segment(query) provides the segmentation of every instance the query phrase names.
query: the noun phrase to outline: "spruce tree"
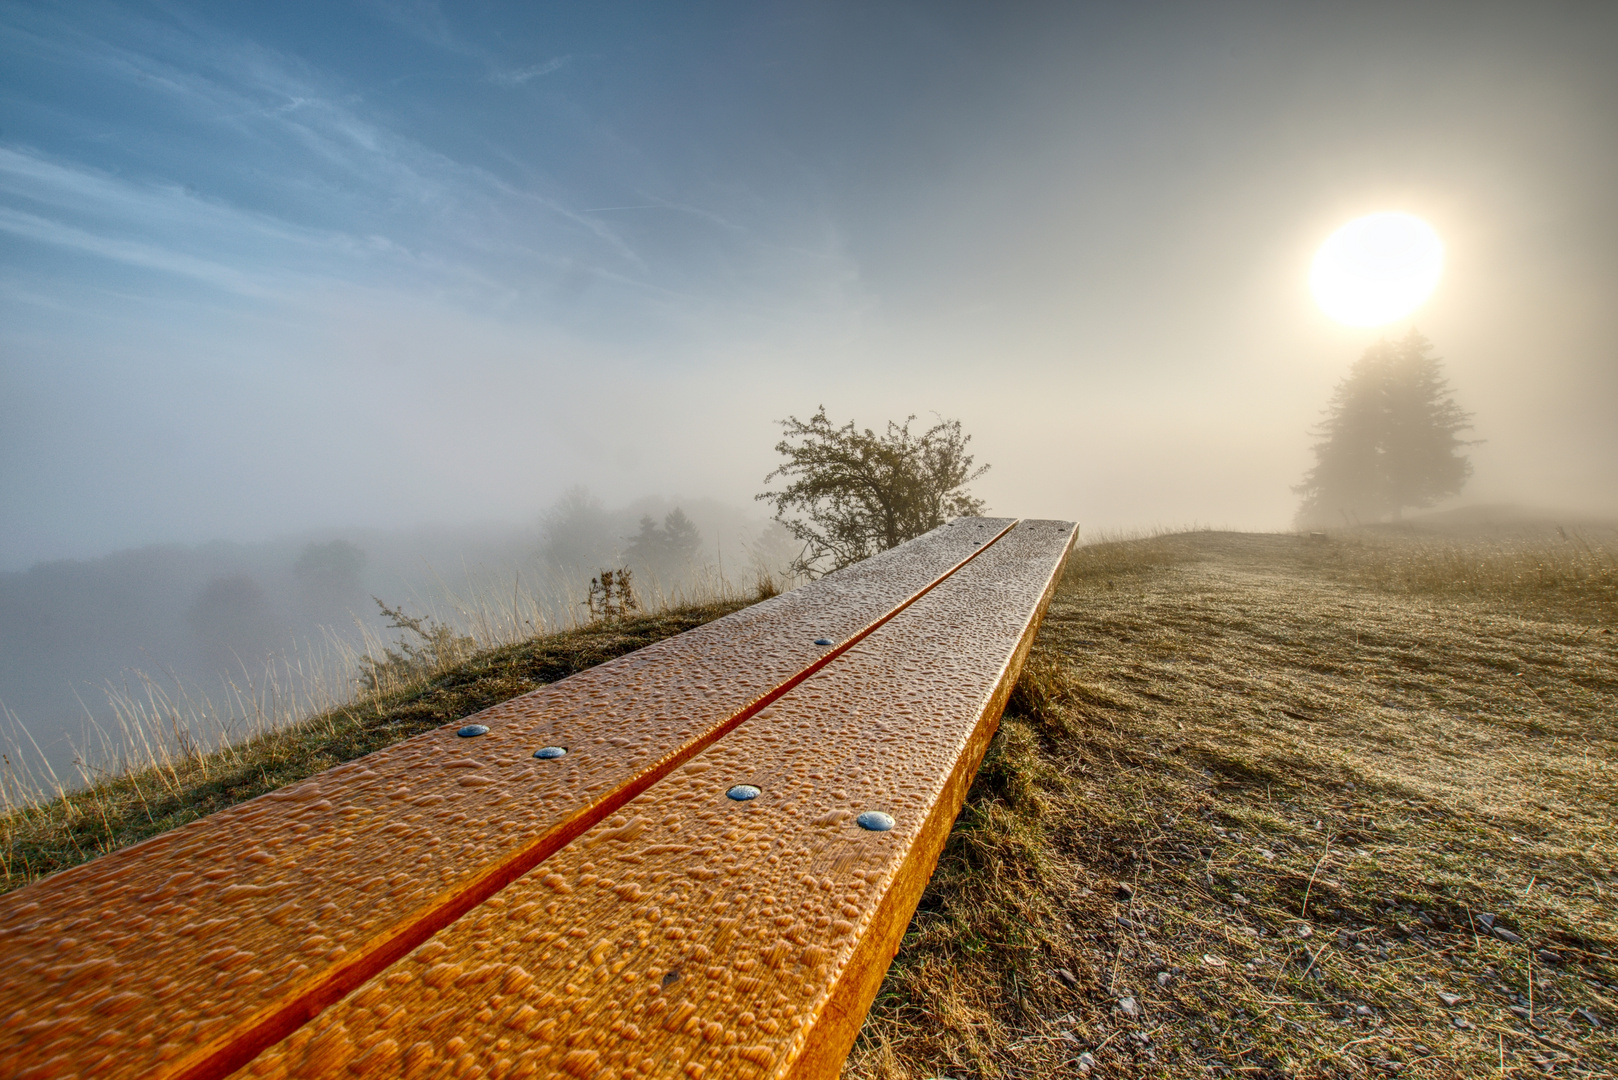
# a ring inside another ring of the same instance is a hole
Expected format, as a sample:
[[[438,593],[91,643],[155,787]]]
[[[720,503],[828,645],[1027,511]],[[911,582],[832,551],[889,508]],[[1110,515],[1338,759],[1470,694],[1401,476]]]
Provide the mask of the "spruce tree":
[[[1299,526],[1361,523],[1389,517],[1397,521],[1406,507],[1425,507],[1460,491],[1472,470],[1458,433],[1470,427],[1471,416],[1456,405],[1431,343],[1413,329],[1401,341],[1382,340],[1371,346],[1336,387],[1314,448],[1315,465],[1294,491],[1304,497],[1298,513]]]

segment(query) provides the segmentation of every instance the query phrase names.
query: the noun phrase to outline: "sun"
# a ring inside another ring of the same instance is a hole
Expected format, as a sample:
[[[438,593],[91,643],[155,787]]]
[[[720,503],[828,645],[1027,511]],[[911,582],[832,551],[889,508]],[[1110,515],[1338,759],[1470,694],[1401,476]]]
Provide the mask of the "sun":
[[[1337,230],[1322,244],[1313,262],[1309,283],[1318,304],[1328,316],[1348,326],[1371,327],[1383,325],[1411,314],[1431,295],[1442,273],[1444,249],[1437,232],[1422,219],[1403,212],[1382,212],[1354,219]]]

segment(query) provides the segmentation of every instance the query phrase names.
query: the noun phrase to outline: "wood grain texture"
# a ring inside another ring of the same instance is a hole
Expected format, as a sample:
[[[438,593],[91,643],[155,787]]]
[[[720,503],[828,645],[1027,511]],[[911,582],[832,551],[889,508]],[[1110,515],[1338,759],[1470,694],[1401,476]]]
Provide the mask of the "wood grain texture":
[[[1066,523],[1027,522],[839,658],[510,886],[246,1066],[241,1077],[332,1076],[794,1076],[834,1076],[861,1023],[954,821],[1049,599],[1075,531]],[[865,831],[855,821],[866,810],[885,811],[897,822],[890,832]],[[725,791],[741,783],[761,789],[756,800],[733,802]]]
[[[1008,519],[965,519],[838,574],[493,708],[476,717],[491,732],[471,740],[443,728],[0,897],[0,1075],[33,1078],[68,1076],[206,1077],[224,1075],[489,898],[849,647],[981,552],[992,550]],[[534,761],[531,751],[546,744],[567,745],[571,753],[554,761]]]

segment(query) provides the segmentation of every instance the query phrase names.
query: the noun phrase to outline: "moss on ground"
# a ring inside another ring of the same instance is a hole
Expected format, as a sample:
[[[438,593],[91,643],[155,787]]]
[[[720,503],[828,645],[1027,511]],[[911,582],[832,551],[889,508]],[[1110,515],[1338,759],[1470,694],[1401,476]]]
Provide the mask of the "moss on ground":
[[[53,872],[138,841],[424,732],[735,611],[749,603],[740,600],[690,606],[593,625],[482,652],[446,673],[395,692],[362,699],[225,751],[186,760],[175,768],[121,775],[97,786],[0,819],[4,856],[0,894]]]
[[[1009,711],[844,1074],[851,1077],[1093,1076],[1438,1077],[1526,1074],[1610,1077],[1618,1068],[1618,767],[1618,650],[1612,630],[1590,616],[1606,600],[1567,589],[1523,603],[1520,582],[1489,596],[1472,579],[1452,596],[1369,566],[1367,549],[1296,537],[1190,533],[1078,550]]]

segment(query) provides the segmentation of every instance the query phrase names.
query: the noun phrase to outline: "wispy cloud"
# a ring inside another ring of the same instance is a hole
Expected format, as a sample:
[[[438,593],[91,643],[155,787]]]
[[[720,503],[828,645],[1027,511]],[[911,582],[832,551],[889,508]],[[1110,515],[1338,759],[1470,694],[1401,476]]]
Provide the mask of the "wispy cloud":
[[[190,278],[239,294],[258,296],[266,295],[266,290],[236,268],[134,240],[112,238],[34,215],[0,207],[0,231],[24,239],[70,249],[141,268],[157,270]]]
[[[133,289],[156,297],[181,279],[234,295],[289,298],[331,293],[333,285],[437,300],[569,325],[599,318],[617,328],[686,325],[723,309],[745,317],[773,317],[784,295],[800,306],[807,296],[840,295],[846,278],[799,250],[818,233],[799,214],[782,221],[761,200],[735,188],[692,190],[649,159],[634,140],[571,101],[548,113],[532,99],[511,108],[555,124],[563,145],[587,145],[612,168],[562,168],[540,148],[501,138],[498,124],[443,145],[409,123],[409,110],[299,58],[190,16],[161,20],[116,13],[70,25],[41,16],[27,30],[0,24],[0,52],[39,57],[101,89],[104,102],[129,89],[130,110],[91,113],[61,139],[38,132],[29,144],[0,142],[0,234],[152,273]],[[521,87],[578,62],[576,50],[521,68],[460,48],[485,85],[468,91],[487,98],[488,86]],[[452,36],[436,4],[406,2],[388,7],[393,20],[448,50]]]
[[[522,69],[497,70],[490,73],[489,80],[500,85],[509,86],[521,86],[536,78],[551,74],[561,69],[571,61],[571,55],[563,55]]]

